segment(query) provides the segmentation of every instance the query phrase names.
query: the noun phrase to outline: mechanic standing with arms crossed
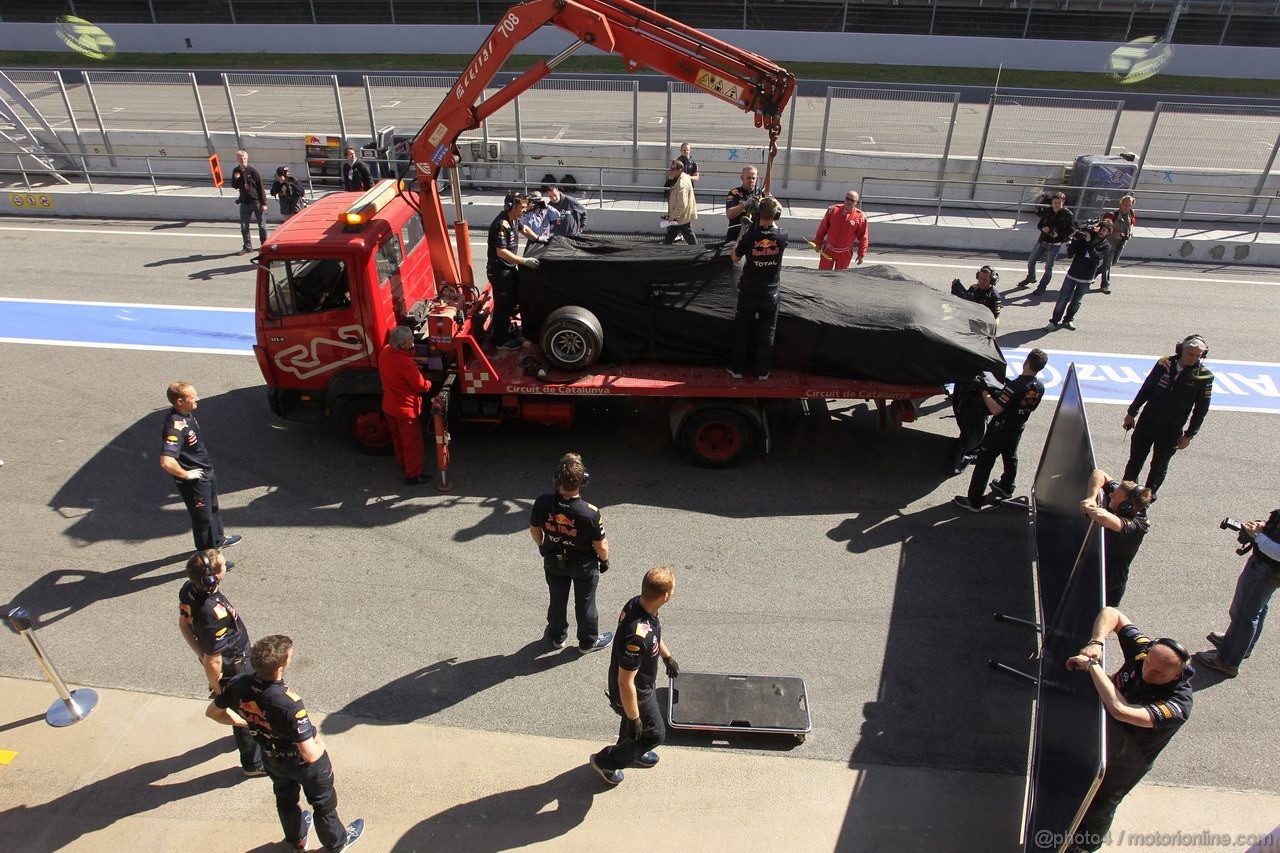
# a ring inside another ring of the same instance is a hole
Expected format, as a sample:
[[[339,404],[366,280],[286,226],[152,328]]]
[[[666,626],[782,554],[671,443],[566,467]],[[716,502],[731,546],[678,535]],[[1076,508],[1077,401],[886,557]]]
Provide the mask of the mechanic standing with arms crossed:
[[[610,785],[620,784],[624,779],[623,768],[634,766],[650,768],[658,764],[659,756],[653,751],[665,739],[665,726],[655,692],[658,658],[662,657],[668,677],[675,680],[680,668],[661,638],[660,608],[672,598],[675,583],[674,574],[667,566],[648,569],[643,579],[641,594],[629,600],[621,611],[608,674],[608,692],[611,708],[622,717],[617,743],[591,756],[590,765]]]
[[[211,460],[203,444],[200,426],[193,415],[199,400],[196,389],[188,382],[174,382],[167,388],[167,395],[171,408],[165,419],[160,467],[173,478],[191,517],[194,543],[197,550],[222,549],[240,542],[242,537],[237,534],[225,536],[221,520],[217,484]],[[227,569],[233,568],[235,564],[227,563]]]
[[[553,478],[558,490],[541,496],[535,501],[530,519],[530,533],[542,556],[549,597],[545,635],[555,649],[562,649],[567,645],[568,627],[566,612],[570,588],[574,593],[578,651],[585,655],[606,648],[614,636],[612,632],[599,633],[595,593],[601,575],[609,570],[609,547],[599,509],[582,499],[579,490],[589,482],[589,475],[579,454],[567,453],[559,461]]]

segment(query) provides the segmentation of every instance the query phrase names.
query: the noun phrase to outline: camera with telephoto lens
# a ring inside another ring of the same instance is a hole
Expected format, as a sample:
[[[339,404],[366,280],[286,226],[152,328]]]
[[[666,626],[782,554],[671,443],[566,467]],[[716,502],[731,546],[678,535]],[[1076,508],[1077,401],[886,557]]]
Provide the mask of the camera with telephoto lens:
[[[1235,519],[1230,517],[1225,517],[1220,523],[1220,529],[1235,531],[1237,540],[1241,547],[1236,550],[1237,555],[1245,555],[1254,547],[1254,538],[1252,534],[1244,528],[1242,523]]]

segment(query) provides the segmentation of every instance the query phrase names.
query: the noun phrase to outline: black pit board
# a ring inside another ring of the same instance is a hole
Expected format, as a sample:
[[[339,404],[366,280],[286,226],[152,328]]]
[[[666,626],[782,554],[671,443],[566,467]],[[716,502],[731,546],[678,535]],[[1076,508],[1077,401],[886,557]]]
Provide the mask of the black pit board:
[[[668,720],[673,729],[738,732],[781,733],[803,737],[812,729],[804,680],[800,677],[696,672],[682,670],[676,679],[671,680],[668,696]]]

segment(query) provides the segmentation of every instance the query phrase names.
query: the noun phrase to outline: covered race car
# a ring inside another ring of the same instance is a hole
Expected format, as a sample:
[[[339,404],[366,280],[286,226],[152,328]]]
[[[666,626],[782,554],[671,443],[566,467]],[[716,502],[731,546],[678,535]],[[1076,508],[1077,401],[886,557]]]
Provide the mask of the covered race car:
[[[729,244],[690,246],[639,244],[591,237],[557,238],[533,251],[542,263],[538,269],[521,271],[519,296],[525,336],[538,342],[554,367],[582,371],[599,359],[611,363],[646,360],[703,365],[726,365],[733,336],[738,270],[731,261]],[[941,293],[885,264],[834,272],[784,266],[781,275],[781,300],[774,364],[829,376],[904,384],[939,384],[991,371],[1004,376],[1005,362],[997,343],[991,313],[984,307]]]

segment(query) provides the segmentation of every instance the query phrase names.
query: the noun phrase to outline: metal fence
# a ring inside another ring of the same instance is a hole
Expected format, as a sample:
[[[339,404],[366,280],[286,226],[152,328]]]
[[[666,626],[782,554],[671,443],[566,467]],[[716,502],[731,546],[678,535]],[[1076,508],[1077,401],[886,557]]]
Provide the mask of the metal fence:
[[[966,102],[955,92],[830,87],[823,96],[796,97],[784,118],[780,177],[782,190],[794,182],[821,190],[834,163],[842,168],[828,179],[846,181],[855,176],[852,155],[881,157],[881,170],[914,171],[941,179],[1025,178],[1030,163],[1048,178],[1080,154],[1104,154],[1120,148],[1140,150],[1146,185],[1177,184],[1192,190],[1204,188],[1202,175],[1231,177],[1212,186],[1261,195],[1276,165],[1280,137],[1280,107],[1161,103],[1151,112],[1125,108],[1120,101],[997,95],[986,104]],[[364,146],[389,124],[401,139],[413,136],[451,88],[452,78],[437,76],[366,76],[358,86],[343,86],[331,75],[225,74],[220,85],[201,85],[188,73],[53,72],[12,71],[8,77],[53,127],[72,131],[82,154],[114,155],[117,144],[139,144],[138,131],[183,131],[194,136],[181,155],[189,161],[214,148],[210,133],[235,133],[238,148],[257,135],[333,138],[329,148],[343,144]],[[513,162],[547,154],[560,141],[581,161],[630,159],[631,170],[661,167],[683,141],[718,153],[702,157],[713,171],[732,172],[736,163],[760,165],[765,157],[765,138],[739,110],[683,83],[670,82],[664,91],[641,91],[634,78],[602,79],[548,78],[507,105],[462,141],[464,160]]]

